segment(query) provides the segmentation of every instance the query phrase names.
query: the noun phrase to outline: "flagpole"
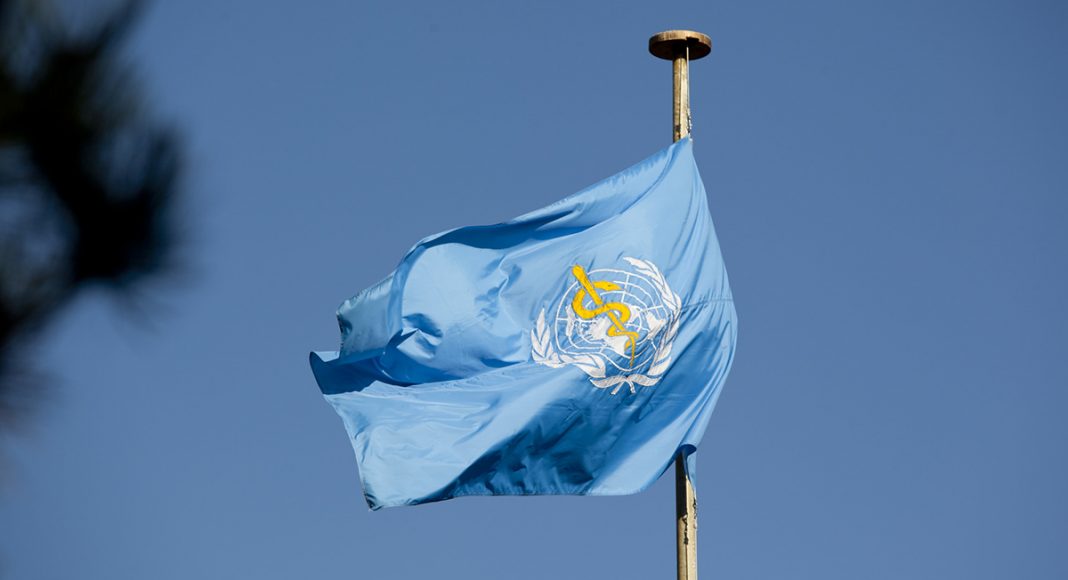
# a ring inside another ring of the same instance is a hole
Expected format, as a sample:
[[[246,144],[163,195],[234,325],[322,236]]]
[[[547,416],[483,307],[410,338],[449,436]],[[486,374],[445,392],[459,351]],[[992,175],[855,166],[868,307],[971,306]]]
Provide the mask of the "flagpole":
[[[689,89],[689,61],[703,58],[711,52],[711,40],[707,35],[689,30],[671,30],[656,34],[649,39],[649,51],[656,57],[673,61],[673,140],[677,141],[690,134],[691,124]],[[692,483],[686,472],[684,456],[680,453],[675,460],[676,500],[677,580],[697,580],[697,525],[696,498]]]

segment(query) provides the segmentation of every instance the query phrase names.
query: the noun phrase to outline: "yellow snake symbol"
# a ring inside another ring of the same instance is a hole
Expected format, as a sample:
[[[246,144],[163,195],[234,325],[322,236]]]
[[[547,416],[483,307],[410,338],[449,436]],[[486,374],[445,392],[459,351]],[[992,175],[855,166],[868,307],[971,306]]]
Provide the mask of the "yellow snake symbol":
[[[616,291],[620,289],[619,285],[606,281],[590,281],[584,269],[578,265],[573,265],[572,273],[578,281],[582,288],[577,291],[572,301],[572,308],[577,315],[584,319],[592,319],[601,314],[607,314],[612,323],[612,327],[607,330],[607,336],[626,336],[628,345],[631,351],[630,364],[633,368],[638,333],[626,330],[625,324],[631,317],[630,309],[624,304],[619,302],[604,302],[598,294],[597,289],[608,291]],[[597,308],[589,309],[584,306],[584,301],[587,294],[592,300]]]

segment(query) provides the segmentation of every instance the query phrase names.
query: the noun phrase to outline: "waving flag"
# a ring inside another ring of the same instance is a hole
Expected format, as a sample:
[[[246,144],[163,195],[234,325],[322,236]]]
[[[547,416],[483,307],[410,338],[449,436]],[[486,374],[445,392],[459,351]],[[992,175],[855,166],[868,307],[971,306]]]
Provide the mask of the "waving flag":
[[[342,336],[340,352],[311,354],[311,366],[324,396],[341,416],[355,451],[365,496],[371,508],[424,503],[468,495],[574,494],[613,495],[640,492],[661,476],[679,452],[690,455],[701,439],[733,357],[736,334],[735,312],[726,274],[688,137],[625,171],[551,205],[502,224],[455,229],[421,240],[388,277],[343,303],[338,313]]]

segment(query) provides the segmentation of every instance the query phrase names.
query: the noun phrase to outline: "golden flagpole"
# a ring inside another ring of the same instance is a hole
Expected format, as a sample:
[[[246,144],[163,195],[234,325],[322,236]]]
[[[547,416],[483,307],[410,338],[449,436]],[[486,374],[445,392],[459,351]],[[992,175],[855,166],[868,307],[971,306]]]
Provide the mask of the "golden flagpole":
[[[689,30],[671,30],[656,34],[649,39],[649,50],[654,56],[673,61],[673,140],[678,141],[690,133],[691,123],[689,91],[689,61],[703,58],[711,52],[711,40],[707,35]],[[676,527],[678,580],[697,580],[697,524],[696,501],[693,485],[685,470],[685,461],[681,453],[675,461],[676,495]]]

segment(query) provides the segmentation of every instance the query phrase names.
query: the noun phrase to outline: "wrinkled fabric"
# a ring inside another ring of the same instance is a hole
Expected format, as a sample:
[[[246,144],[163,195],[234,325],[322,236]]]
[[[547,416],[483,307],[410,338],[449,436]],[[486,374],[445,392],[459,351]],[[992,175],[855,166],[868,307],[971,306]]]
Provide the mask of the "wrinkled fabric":
[[[416,504],[470,495],[576,494],[593,495],[631,494],[647,488],[669,467],[678,452],[690,456],[701,439],[733,359],[737,319],[727,277],[689,137],[622,172],[565,199],[502,224],[455,229],[421,240],[385,279],[344,302],[339,309],[340,351],[311,353],[311,367],[324,396],[342,418],[356,455],[364,493],[370,508]]]

